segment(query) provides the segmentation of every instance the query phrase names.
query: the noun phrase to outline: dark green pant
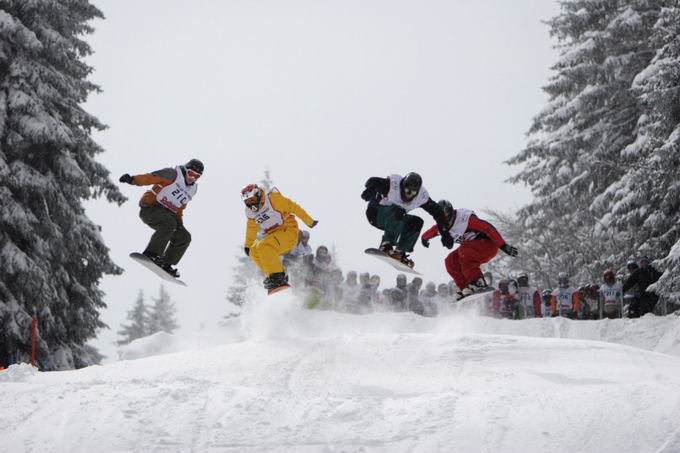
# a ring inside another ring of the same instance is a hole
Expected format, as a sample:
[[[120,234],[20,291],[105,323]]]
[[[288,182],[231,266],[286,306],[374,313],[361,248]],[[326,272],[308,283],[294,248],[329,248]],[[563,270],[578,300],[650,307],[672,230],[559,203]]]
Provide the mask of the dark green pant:
[[[152,206],[150,207],[141,207],[139,215],[143,222],[155,230],[144,252],[151,252],[163,258],[165,262],[171,265],[176,265],[180,260],[187,249],[191,241],[191,235],[185,228],[182,222],[174,213],[160,206]]]
[[[416,216],[406,214],[400,220],[398,213],[400,211],[393,206],[385,206],[379,205],[377,208],[376,222],[375,226],[384,231],[383,241],[387,241],[396,246],[397,249],[406,252],[412,252],[417,241],[424,223],[422,219]]]

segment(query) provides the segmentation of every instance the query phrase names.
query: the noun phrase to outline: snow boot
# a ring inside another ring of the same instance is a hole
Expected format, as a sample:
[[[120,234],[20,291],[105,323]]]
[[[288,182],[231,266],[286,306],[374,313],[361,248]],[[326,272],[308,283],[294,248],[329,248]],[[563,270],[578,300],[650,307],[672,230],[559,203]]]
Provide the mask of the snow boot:
[[[146,250],[141,253],[145,256],[151,261],[158,266],[162,268],[164,264],[162,257],[161,257],[153,252],[149,251],[150,250]]]
[[[380,245],[378,249],[383,252],[387,254],[389,254],[393,251],[393,247],[391,243],[388,241],[383,241]]]
[[[406,252],[398,250],[399,249],[395,249],[388,252],[388,255],[394,259],[399,261],[409,267],[412,268],[414,267],[414,263],[413,261]]]
[[[483,276],[475,281],[467,285],[461,292],[464,298],[472,294],[488,289],[488,286]]]
[[[178,270],[169,264],[167,263],[163,263],[162,267],[164,271],[168,273],[170,275],[175,278],[179,278],[180,276]]]
[[[279,272],[270,275],[265,281],[265,289],[267,289],[270,294],[279,290],[284,289],[291,286],[288,283],[288,277],[285,272]]]

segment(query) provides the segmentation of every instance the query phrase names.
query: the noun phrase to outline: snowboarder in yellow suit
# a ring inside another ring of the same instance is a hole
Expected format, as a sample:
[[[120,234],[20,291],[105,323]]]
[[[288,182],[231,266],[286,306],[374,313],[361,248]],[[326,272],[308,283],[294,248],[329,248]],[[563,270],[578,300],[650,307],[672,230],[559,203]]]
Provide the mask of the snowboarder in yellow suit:
[[[245,210],[247,222],[244,251],[267,277],[264,282],[265,288],[271,293],[277,290],[289,287],[287,276],[280,257],[293,249],[297,244],[299,231],[296,216],[312,229],[319,222],[312,219],[310,215],[296,203],[285,197],[274,187],[268,192],[254,184],[250,184],[242,189],[241,196],[246,206]],[[264,236],[257,240],[258,230]]]

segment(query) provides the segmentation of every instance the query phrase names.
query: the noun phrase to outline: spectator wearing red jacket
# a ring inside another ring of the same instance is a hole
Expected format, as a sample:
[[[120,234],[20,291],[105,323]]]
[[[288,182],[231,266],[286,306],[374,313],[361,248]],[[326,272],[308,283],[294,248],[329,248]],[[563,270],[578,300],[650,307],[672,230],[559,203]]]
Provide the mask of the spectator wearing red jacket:
[[[518,252],[516,248],[507,244],[495,228],[490,223],[478,218],[472,210],[460,208],[455,210],[449,201],[441,199],[438,203],[444,214],[445,226],[449,228],[448,232],[453,241],[444,244],[448,249],[452,248],[454,242],[461,244],[458,248],[449,254],[445,260],[446,269],[460,289],[457,300],[489,287],[483,276],[480,266],[493,258],[499,249],[511,256],[516,256]],[[434,225],[422,235],[421,241],[424,247],[429,247],[429,241],[441,233],[438,225]]]

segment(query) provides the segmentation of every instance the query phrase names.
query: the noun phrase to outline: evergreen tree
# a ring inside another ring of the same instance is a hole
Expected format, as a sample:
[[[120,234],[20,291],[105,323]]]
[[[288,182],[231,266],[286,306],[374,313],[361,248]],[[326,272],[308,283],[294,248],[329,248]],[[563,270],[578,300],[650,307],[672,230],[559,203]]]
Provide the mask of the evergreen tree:
[[[86,217],[82,201],[103,195],[110,201],[120,204],[125,200],[109,177],[109,172],[94,159],[103,150],[91,138],[92,130],[102,130],[105,126],[81,107],[90,93],[100,89],[86,79],[92,70],[83,60],[93,52],[82,36],[92,32],[89,21],[103,14],[87,0],[46,0],[40,1],[0,0],[0,268],[0,362],[7,362],[10,356],[21,362],[30,358],[30,319],[33,314],[37,315],[39,331],[38,359],[41,364],[47,359],[52,370],[90,365],[94,356],[84,344],[106,325],[99,318],[99,310],[105,306],[98,284],[104,274],[118,274],[122,271],[111,261],[97,226]]]
[[[158,298],[152,298],[154,303],[150,310],[148,318],[148,328],[147,333],[148,335],[159,332],[173,333],[178,327],[175,317],[176,310],[173,303],[163,285],[161,285]]]
[[[127,318],[131,323],[128,325],[122,325],[121,330],[117,332],[122,338],[116,343],[119,345],[125,345],[136,339],[141,338],[148,335],[149,325],[149,319],[148,309],[145,303],[143,292],[140,290],[138,297],[132,309],[128,311]]]
[[[604,268],[614,265],[623,266],[626,257],[637,252],[636,231],[620,228],[612,205],[604,201],[608,193],[619,183],[625,167],[625,150],[636,141],[646,107],[633,86],[636,76],[647,67],[655,54],[652,37],[663,1],[607,0],[603,1],[576,0],[562,3],[562,13],[550,21],[551,33],[560,41],[561,57],[553,68],[556,73],[545,90],[549,95],[549,103],[535,119],[530,131],[526,148],[510,160],[509,164],[524,164],[524,168],[510,181],[525,183],[531,187],[535,199],[516,214],[520,236],[511,238],[526,255],[545,256],[555,264],[550,272],[566,271],[574,277],[590,280],[598,278]]]
[[[624,149],[621,153],[625,163],[620,180],[611,186],[602,198],[602,203],[612,206],[612,222],[618,230],[631,232],[631,241],[636,250],[653,258],[664,258],[659,264],[667,270],[657,286],[657,293],[667,296],[680,290],[680,276],[677,250],[680,246],[680,127],[680,5],[675,1],[664,1],[650,41],[657,51],[650,64],[634,78],[633,88],[644,109],[644,115],[640,118],[638,134],[635,141]]]

